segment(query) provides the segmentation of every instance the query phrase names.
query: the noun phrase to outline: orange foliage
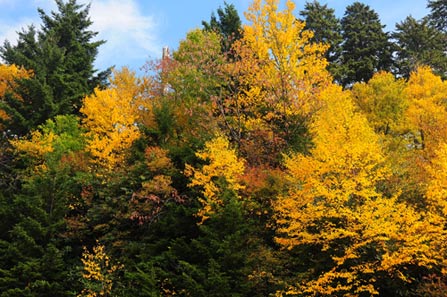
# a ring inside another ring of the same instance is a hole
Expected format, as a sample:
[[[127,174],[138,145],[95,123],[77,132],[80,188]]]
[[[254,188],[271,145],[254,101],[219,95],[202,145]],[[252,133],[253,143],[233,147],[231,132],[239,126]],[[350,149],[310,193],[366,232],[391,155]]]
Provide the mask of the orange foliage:
[[[132,197],[129,204],[129,209],[131,212],[130,219],[136,221],[141,225],[145,223],[150,223],[156,220],[166,204],[171,201],[178,202],[183,202],[182,197],[178,195],[177,191],[172,185],[170,174],[175,169],[168,155],[168,151],[158,147],[148,147],[145,152],[146,161],[146,165],[152,176],[152,177],[143,181],[139,190],[133,193]]]

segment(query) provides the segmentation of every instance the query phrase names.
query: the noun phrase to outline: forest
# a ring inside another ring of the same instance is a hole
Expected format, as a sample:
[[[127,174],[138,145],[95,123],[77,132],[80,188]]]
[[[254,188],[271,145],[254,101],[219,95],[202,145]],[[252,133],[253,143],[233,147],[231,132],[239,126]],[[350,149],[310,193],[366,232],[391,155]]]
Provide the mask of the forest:
[[[328,5],[313,0],[297,12],[293,0],[253,0],[248,10],[240,15],[233,5],[226,3],[188,34],[168,56],[146,62],[143,75],[130,68],[95,70],[95,59],[103,43],[90,28],[89,5],[79,4],[77,0],[55,0],[58,9],[50,13],[39,9],[42,25],[23,28],[14,44],[6,40],[0,48],[0,297],[62,296],[359,296],[445,296],[447,291],[447,77],[447,3],[443,0],[427,0],[427,15],[419,21],[409,16],[396,25],[394,32],[386,32],[375,9],[358,1],[348,6],[340,19]]]

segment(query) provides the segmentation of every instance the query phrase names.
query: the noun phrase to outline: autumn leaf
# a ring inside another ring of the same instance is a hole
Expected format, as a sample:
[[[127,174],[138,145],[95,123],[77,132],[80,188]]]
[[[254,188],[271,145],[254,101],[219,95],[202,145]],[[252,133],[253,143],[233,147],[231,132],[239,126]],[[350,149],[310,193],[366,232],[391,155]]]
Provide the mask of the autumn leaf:
[[[138,81],[134,73],[125,68],[121,71],[116,71],[110,81],[111,85],[109,88],[104,90],[97,88],[93,94],[84,98],[83,105],[80,111],[85,116],[83,120],[83,126],[89,131],[85,134],[88,140],[86,149],[91,155],[93,159],[93,164],[100,170],[109,171],[118,166],[125,160],[127,151],[135,140],[141,135],[137,126],[139,117],[139,106],[137,103],[140,95]]]
[[[198,158],[209,163],[200,168],[196,169],[187,164],[185,170],[185,175],[193,178],[188,186],[193,187],[198,186],[202,188],[203,198],[199,198],[204,208],[197,214],[204,221],[211,213],[215,212],[215,206],[222,204],[219,194],[223,191],[223,187],[237,193],[240,190],[244,188],[241,182],[241,177],[245,170],[244,160],[238,157],[235,149],[231,148],[228,140],[224,135],[219,135],[206,143],[204,149],[195,154]],[[224,186],[215,180],[220,178],[224,180]]]

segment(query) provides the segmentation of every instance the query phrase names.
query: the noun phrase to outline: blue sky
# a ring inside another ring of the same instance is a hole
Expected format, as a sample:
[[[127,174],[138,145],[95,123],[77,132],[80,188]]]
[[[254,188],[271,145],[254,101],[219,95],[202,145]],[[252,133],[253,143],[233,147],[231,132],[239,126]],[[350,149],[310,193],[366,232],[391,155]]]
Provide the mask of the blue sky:
[[[99,38],[108,41],[105,45],[101,46],[96,63],[100,69],[113,65],[118,67],[127,66],[137,71],[148,60],[160,57],[163,46],[168,46],[172,49],[176,48],[187,32],[195,28],[200,28],[202,20],[209,20],[211,13],[224,4],[224,0],[78,0],[79,3],[91,3],[90,17],[94,23],[92,29],[99,32]],[[40,21],[37,11],[37,6],[48,12],[55,9],[54,0],[0,0],[0,43],[7,39],[14,43],[17,36],[16,32],[31,24],[40,25]],[[396,23],[402,21],[406,16],[411,15],[418,19],[427,14],[426,6],[427,0],[363,0],[362,2],[368,5],[378,13],[387,31],[392,31]],[[337,16],[343,16],[345,7],[351,4],[354,0],[320,0],[319,2],[335,9]],[[227,3],[233,3],[244,21],[243,12],[247,10],[252,0],[227,0]],[[297,12],[304,7],[305,0],[295,0],[297,7]]]

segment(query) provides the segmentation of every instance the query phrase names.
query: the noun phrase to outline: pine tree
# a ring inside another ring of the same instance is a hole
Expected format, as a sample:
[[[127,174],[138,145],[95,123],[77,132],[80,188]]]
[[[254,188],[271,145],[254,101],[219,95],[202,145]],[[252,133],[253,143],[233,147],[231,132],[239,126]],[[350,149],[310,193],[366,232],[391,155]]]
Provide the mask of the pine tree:
[[[78,4],[76,0],[65,2],[61,0],[56,0],[58,11],[47,14],[41,9],[38,10],[43,23],[40,31],[31,26],[19,33],[17,45],[13,45],[7,40],[0,49],[0,55],[7,64],[14,64],[32,70],[35,74],[32,79],[22,82],[19,87],[20,94],[23,99],[22,104],[13,107],[15,116],[10,119],[9,128],[17,134],[21,135],[36,127],[55,115],[75,113],[80,109],[82,97],[91,93],[96,86],[105,84],[105,78],[109,75],[110,69],[97,73],[93,66],[99,47],[105,41],[91,41],[98,33],[88,30],[92,23],[88,16],[90,7]]]
[[[341,45],[342,41],[340,20],[335,15],[335,10],[326,5],[322,5],[316,0],[312,2],[306,2],[304,10],[300,11],[300,15],[302,16],[305,23],[306,24],[305,29],[313,31],[314,35],[311,39],[311,42],[328,44],[330,46],[325,55],[325,56],[329,63],[328,68],[329,70],[336,80],[339,80],[341,74],[340,64]]]
[[[341,20],[342,34],[344,42],[342,48],[342,61],[344,74],[340,82],[345,86],[349,86],[356,82],[365,82],[369,80],[376,71],[383,70],[390,70],[392,63],[392,44],[390,43],[388,34],[383,31],[384,26],[380,22],[378,14],[367,5],[357,2],[355,2],[346,8],[345,15]]]
[[[397,46],[396,65],[398,69],[398,74],[404,77],[408,78],[411,72],[415,71],[418,67],[423,65],[430,66],[438,75],[445,76],[447,73],[447,56],[445,52],[447,45],[446,35],[434,27],[430,25],[430,20],[426,18],[419,21],[410,16],[400,23],[396,24],[396,32],[393,33],[393,37],[396,41]]]

